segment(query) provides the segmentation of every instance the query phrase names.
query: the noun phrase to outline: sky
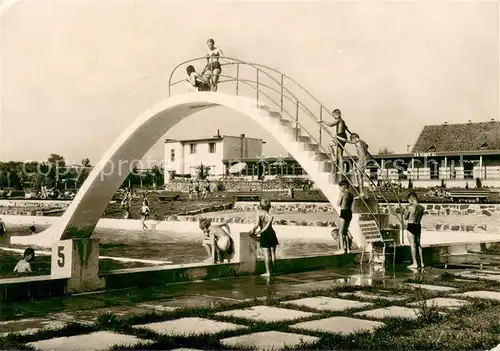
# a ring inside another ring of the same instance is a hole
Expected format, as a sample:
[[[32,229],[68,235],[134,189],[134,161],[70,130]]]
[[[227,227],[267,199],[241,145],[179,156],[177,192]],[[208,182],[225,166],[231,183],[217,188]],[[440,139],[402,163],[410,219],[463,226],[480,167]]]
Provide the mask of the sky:
[[[50,153],[58,153],[74,164],[87,156],[94,164],[118,136],[145,110],[168,97],[168,76],[179,62],[206,55],[206,39],[213,38],[226,55],[273,67],[292,77],[331,109],[340,108],[350,129],[359,133],[373,152],[383,147],[402,153],[415,142],[421,129],[428,124],[479,122],[499,118],[499,20],[500,6],[498,2],[430,2],[232,2],[108,1],[20,0],[1,14],[1,160],[45,160]],[[218,107],[190,116],[171,129],[165,137],[177,139],[213,136],[220,129],[221,134],[240,135],[265,138],[265,154],[279,155],[285,152],[271,136],[248,118]],[[148,154],[154,158],[163,159],[163,142],[161,139]]]

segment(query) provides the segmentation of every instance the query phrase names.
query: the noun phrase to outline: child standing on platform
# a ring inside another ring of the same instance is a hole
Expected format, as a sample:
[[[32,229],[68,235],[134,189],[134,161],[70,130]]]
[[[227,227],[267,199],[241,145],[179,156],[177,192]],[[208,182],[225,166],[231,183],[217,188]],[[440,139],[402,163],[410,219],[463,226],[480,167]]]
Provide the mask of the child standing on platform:
[[[260,237],[260,247],[264,253],[266,272],[261,276],[269,277],[276,272],[276,248],[279,243],[275,232],[272,226],[274,218],[269,212],[271,208],[271,204],[269,200],[265,199],[262,199],[259,207],[260,211],[258,212],[255,225],[249,233],[250,235],[254,235],[256,230],[260,227],[260,232],[256,234]]]
[[[339,183],[339,185],[341,192],[341,196],[340,196],[337,204],[340,208],[340,217],[338,227],[339,235],[340,237],[341,249],[343,249],[345,253],[349,253],[351,248],[351,241],[349,237],[349,231],[348,231],[352,218],[352,207],[354,198],[352,194],[349,190],[349,183],[344,180]]]

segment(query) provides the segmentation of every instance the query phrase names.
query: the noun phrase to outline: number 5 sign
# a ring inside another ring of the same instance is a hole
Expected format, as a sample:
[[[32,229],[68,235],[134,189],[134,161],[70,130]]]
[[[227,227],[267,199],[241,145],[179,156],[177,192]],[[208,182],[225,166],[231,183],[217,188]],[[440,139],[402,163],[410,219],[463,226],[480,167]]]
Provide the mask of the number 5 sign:
[[[72,263],[73,243],[73,239],[68,239],[70,240],[65,240],[54,243],[52,248],[51,271],[51,276],[54,278],[70,278],[72,274]]]

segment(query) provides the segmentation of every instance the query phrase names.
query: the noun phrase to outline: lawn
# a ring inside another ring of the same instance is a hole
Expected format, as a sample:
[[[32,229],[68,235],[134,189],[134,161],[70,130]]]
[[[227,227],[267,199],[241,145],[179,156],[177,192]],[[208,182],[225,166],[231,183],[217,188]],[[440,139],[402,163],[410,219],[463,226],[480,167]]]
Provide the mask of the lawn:
[[[347,335],[305,331],[300,333],[318,337],[319,341],[310,345],[300,345],[297,349],[325,350],[338,349],[387,350],[454,350],[491,349],[500,343],[500,326],[497,319],[500,314],[500,302],[491,300],[469,299],[470,305],[454,310],[447,310],[425,305],[424,300],[430,298],[450,295],[446,292],[433,292],[412,289],[401,282],[389,287],[384,286],[382,282],[375,286],[365,287],[340,286],[326,290],[319,290],[260,301],[256,300],[229,305],[224,305],[208,308],[184,309],[171,312],[158,312],[134,317],[124,318],[109,314],[101,315],[96,323],[89,325],[72,324],[55,331],[40,331],[32,335],[12,334],[4,338],[0,338],[0,347],[7,349],[19,348],[26,349],[25,343],[61,336],[68,336],[87,333],[99,330],[108,330],[152,340],[154,344],[138,345],[132,348],[121,346],[112,350],[137,349],[161,350],[179,348],[206,349],[210,350],[229,349],[220,343],[221,339],[238,335],[267,331],[295,332],[289,326],[294,323],[311,320],[311,316],[292,322],[252,322],[241,318],[214,316],[216,312],[265,304],[269,306],[284,307],[281,302],[293,299],[318,296],[340,297],[340,293],[357,291],[374,292],[382,289],[388,291],[387,296],[408,295],[408,300],[389,302],[383,299],[371,300],[374,304],[370,309],[391,306],[404,306],[412,302],[419,302],[421,309],[416,319],[390,318],[383,319],[385,326],[379,328],[372,334],[364,332]],[[200,317],[248,326],[245,331],[225,331],[216,336],[204,335],[178,337],[161,335],[146,329],[134,329],[133,325],[177,319],[184,317]],[[500,284],[495,282],[473,281],[467,283],[456,281],[454,277],[446,273],[428,274],[422,279],[405,281],[456,287],[459,292],[474,290],[500,291]],[[359,309],[350,309],[339,312],[323,311],[316,311],[303,307],[293,307],[308,312],[314,311],[320,315],[314,319],[338,316],[353,316]],[[355,295],[350,295],[348,299],[364,301]]]

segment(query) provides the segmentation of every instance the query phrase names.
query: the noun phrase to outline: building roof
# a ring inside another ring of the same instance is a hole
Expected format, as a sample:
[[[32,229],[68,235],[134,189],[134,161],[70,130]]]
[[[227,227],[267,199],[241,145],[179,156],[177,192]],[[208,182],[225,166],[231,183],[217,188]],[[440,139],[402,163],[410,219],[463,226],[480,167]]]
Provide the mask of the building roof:
[[[225,138],[241,138],[241,136],[220,135],[218,136],[208,137],[204,138],[190,139],[184,139],[180,140],[174,139],[165,139],[164,143],[170,143],[175,142],[186,143],[201,142],[205,142],[216,141],[221,140]],[[252,138],[244,136],[245,139],[252,140],[263,140],[260,138]]]
[[[425,126],[420,134],[418,139],[413,148],[412,153],[419,153],[457,151],[500,150],[500,121],[492,121],[488,122],[459,124],[453,124],[433,125]]]

